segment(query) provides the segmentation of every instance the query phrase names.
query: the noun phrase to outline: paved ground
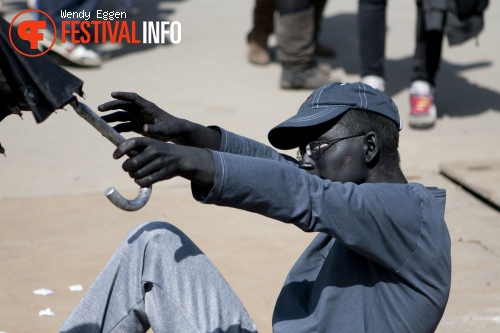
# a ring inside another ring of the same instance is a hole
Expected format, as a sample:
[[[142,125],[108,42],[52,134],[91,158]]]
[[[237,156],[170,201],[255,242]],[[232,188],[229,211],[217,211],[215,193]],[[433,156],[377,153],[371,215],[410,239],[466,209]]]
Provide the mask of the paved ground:
[[[83,293],[69,291],[68,285],[82,284],[85,290],[130,228],[140,221],[155,219],[166,220],[178,226],[194,239],[220,269],[246,305],[262,332],[270,332],[273,305],[288,270],[311,238],[296,229],[249,213],[198,204],[191,197],[188,182],[175,180],[155,186],[152,199],[145,209],[134,213],[121,212],[109,204],[102,193],[111,184],[132,197],[138,189],[121,170],[120,163],[111,158],[112,146],[69,108],[52,116],[43,125],[37,125],[29,112],[23,121],[13,115],[0,123],[0,141],[7,151],[7,157],[0,157],[0,263],[0,330],[8,333],[55,332]],[[85,82],[86,103],[93,108],[107,100],[112,89],[136,91],[175,114],[207,125],[216,124],[265,142],[268,129],[293,114],[310,92],[304,91],[283,91],[278,88],[280,66],[255,67],[247,63],[245,37],[251,23],[252,0],[166,1],[147,0],[140,2],[137,20],[177,19],[182,25],[182,42],[177,45],[152,47],[128,46],[118,51],[99,69],[90,70],[66,67]],[[439,164],[454,161],[500,160],[498,137],[500,130],[500,73],[498,36],[500,4],[492,0],[486,15],[486,29],[479,39],[454,48],[444,47],[442,68],[438,81],[437,104],[440,116],[434,129],[423,131],[403,129],[400,143],[404,170],[410,180],[446,188],[449,193],[446,216],[452,238],[453,282],[450,300],[438,332],[495,332],[500,330],[500,214],[439,174]],[[413,1],[392,1],[388,13],[388,91],[400,108],[403,120],[407,120],[408,86],[413,45],[415,10]],[[356,2],[331,1],[326,10],[321,40],[337,50],[338,58],[326,61],[333,67],[332,80],[354,81],[359,79],[355,20]],[[5,1],[8,17],[21,9],[25,1]],[[51,289],[56,293],[47,297],[33,295],[31,291],[43,287]],[[38,317],[38,311],[49,307],[56,314],[52,317]]]

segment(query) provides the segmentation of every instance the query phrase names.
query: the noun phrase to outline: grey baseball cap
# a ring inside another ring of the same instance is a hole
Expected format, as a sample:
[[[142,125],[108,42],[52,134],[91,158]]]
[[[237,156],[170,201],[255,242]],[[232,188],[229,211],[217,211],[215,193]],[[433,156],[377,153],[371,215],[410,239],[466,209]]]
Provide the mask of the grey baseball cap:
[[[392,120],[400,131],[402,128],[402,123],[399,116],[398,108],[390,97],[383,92],[361,82],[347,83],[334,82],[323,86],[313,92],[300,107],[296,115],[283,122],[269,131],[268,138],[270,143],[275,147],[279,149],[290,149],[298,147],[302,142],[301,133],[306,128],[319,125],[338,117],[350,109],[358,109],[370,111],[380,114]]]

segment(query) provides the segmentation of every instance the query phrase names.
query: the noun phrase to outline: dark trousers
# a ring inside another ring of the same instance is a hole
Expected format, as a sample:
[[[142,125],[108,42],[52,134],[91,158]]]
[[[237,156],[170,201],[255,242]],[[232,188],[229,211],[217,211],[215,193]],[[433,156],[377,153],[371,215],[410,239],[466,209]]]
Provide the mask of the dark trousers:
[[[61,17],[61,10],[64,10],[74,12],[80,12],[83,10],[88,13],[90,12],[92,18],[96,15],[96,11],[101,0],[56,0],[58,1],[50,0],[37,0],[37,9],[41,10],[48,14],[54,21],[57,30],[60,31],[61,29],[61,23],[63,19]],[[40,15],[40,19],[48,20],[45,15]],[[48,22],[48,27],[52,27],[51,22]]]
[[[384,62],[385,58],[386,12],[387,0],[359,0],[358,17],[359,50],[360,54],[361,70],[361,76],[374,75],[385,77],[385,73]],[[435,78],[440,65],[444,28],[438,31],[426,31],[425,17],[422,2],[422,0],[417,0],[417,13],[416,44],[413,63],[412,81],[419,80],[426,81],[435,86]]]

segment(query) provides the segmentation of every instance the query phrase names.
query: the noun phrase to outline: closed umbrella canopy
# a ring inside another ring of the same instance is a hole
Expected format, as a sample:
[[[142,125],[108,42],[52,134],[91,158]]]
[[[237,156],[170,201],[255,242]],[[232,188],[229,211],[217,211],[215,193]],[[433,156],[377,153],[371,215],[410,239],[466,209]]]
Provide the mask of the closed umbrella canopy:
[[[14,48],[9,38],[9,29],[10,25],[5,19],[0,17],[0,121],[10,114],[20,114],[20,110],[32,111],[37,123],[43,122],[54,111],[61,108],[75,98],[74,93],[82,96],[83,81],[70,73],[46,56],[30,57],[19,53],[33,54],[33,50],[29,49],[29,43],[19,38],[15,27],[13,25],[11,35],[13,43],[18,50]]]
[[[75,98],[74,93],[82,96],[83,81],[62,68],[47,56],[30,57],[22,54],[23,53],[30,55],[35,54],[29,47],[28,42],[21,39],[17,33],[17,28],[13,26],[11,32],[12,44],[9,35],[10,24],[4,18],[0,17],[0,121],[10,114],[16,114],[21,115],[21,111],[32,111],[37,123],[42,123],[54,111],[61,108]],[[6,152],[0,143],[0,153]],[[16,45],[17,51],[12,45]]]

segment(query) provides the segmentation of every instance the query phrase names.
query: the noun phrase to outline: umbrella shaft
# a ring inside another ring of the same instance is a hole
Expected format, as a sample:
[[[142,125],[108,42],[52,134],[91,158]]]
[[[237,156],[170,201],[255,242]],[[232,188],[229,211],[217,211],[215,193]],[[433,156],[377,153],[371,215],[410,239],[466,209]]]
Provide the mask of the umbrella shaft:
[[[77,101],[74,101],[70,103],[77,113],[96,129],[105,137],[110,141],[116,146],[122,143],[126,139],[108,124],[85,104]],[[132,155],[136,155],[136,153],[132,151]]]

